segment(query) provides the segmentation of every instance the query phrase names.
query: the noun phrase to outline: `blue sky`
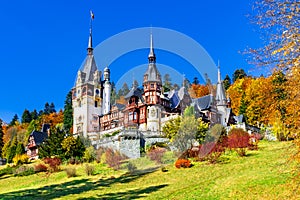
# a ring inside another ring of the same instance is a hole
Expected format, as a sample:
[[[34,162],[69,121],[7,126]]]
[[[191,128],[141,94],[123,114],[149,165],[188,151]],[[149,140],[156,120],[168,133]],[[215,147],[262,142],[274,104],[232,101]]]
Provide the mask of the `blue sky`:
[[[54,0],[50,1],[30,0],[1,1],[0,12],[1,25],[0,30],[0,54],[1,62],[0,66],[1,72],[0,84],[2,90],[0,98],[0,118],[9,123],[14,114],[21,116],[25,108],[31,111],[34,109],[41,110],[46,102],[54,102],[57,110],[63,107],[66,94],[73,86],[77,72],[86,55],[90,16],[89,10],[93,10],[95,17],[93,24],[93,42],[94,46],[114,35],[127,30],[143,27],[160,27],[175,30],[192,38],[204,47],[215,63],[220,60],[222,77],[227,74],[231,76],[235,69],[242,68],[250,74],[258,74],[257,69],[247,63],[244,56],[238,53],[248,47],[259,47],[262,43],[259,38],[259,34],[255,31],[256,27],[250,23],[246,15],[251,13],[251,1],[227,0],[203,1],[195,0],[185,1],[157,0],[143,1],[137,0],[119,1],[113,0],[109,1],[91,0]],[[148,49],[144,49],[121,57],[111,64],[112,80],[116,82],[122,74],[118,74],[119,69],[130,70],[131,66],[141,65],[147,62]],[[180,73],[184,73],[191,81],[193,77],[191,69],[185,61],[167,52],[156,50],[157,60],[169,66],[176,65],[181,65],[182,69]]]

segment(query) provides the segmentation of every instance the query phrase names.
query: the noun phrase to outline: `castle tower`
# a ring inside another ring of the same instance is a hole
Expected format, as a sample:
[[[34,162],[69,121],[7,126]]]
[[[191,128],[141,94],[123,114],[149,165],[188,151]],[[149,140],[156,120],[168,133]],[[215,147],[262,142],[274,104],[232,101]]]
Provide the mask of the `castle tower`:
[[[108,114],[110,111],[111,107],[110,102],[111,90],[110,75],[110,71],[108,67],[107,66],[104,70],[104,80],[103,89],[104,87],[103,92],[103,114]]]
[[[150,51],[148,57],[148,66],[147,70],[144,75],[143,83],[144,93],[143,92],[143,97],[147,106],[145,112],[146,110],[147,115],[146,116],[147,118],[146,123],[142,124],[141,123],[140,130],[160,131],[161,108],[160,102],[161,104],[162,83],[161,76],[156,66],[156,57],[154,52],[153,43],[153,38],[151,33],[150,38]]]
[[[224,87],[223,82],[221,79],[220,66],[218,66],[218,79],[216,91],[216,105],[218,112],[219,113],[221,117],[220,122],[223,125],[227,124],[226,123],[226,119],[225,119],[227,115],[227,107],[228,105]]]
[[[75,85],[72,89],[72,96],[73,118],[73,135],[81,135],[92,138],[95,134],[100,129],[99,124],[99,117],[102,113],[102,98],[101,91],[102,93],[101,78],[101,73],[98,69],[95,61],[93,53],[92,38],[92,25],[90,28],[89,38],[88,42],[87,55],[81,67],[78,72]]]

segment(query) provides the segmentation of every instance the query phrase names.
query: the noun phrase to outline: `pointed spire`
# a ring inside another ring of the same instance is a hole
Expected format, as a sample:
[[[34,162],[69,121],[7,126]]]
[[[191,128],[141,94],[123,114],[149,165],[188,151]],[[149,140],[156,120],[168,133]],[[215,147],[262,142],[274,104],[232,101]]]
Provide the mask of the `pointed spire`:
[[[218,59],[218,83],[221,83],[221,78],[220,67],[220,63]]]
[[[152,33],[151,31],[150,38],[150,51],[148,57],[149,62],[155,62],[156,61],[156,57],[154,51],[153,42],[153,38]]]
[[[93,53],[92,37],[92,22],[94,18],[94,15],[92,11],[90,11],[91,18],[90,21],[90,25],[89,36],[88,45],[87,52],[88,50],[88,55],[92,55]]]

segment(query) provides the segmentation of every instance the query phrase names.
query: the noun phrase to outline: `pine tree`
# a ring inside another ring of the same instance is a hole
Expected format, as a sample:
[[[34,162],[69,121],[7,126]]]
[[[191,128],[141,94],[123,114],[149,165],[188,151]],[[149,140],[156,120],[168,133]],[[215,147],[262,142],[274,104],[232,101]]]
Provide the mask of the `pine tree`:
[[[30,123],[32,119],[32,117],[29,111],[30,110],[25,109],[22,115],[22,117],[21,122],[24,123]]]
[[[230,86],[231,84],[231,80],[228,74],[226,74],[226,76],[224,80],[223,81],[224,87],[226,91]]]
[[[14,137],[9,147],[8,148],[6,153],[6,157],[7,163],[11,163],[13,158],[14,158],[15,154],[16,154],[17,142],[17,137]]]
[[[72,99],[72,92],[70,91],[67,95],[64,103],[65,105],[64,104],[63,120],[64,128],[69,132],[73,125],[73,116]]]
[[[53,156],[57,156],[61,158],[65,157],[64,156],[64,152],[61,144],[64,139],[66,134],[67,134],[64,130],[56,129],[55,132],[51,133],[49,137],[40,145],[39,150],[39,156],[40,158],[44,158]]]
[[[55,106],[53,102],[49,105],[49,113],[56,113]]]
[[[4,146],[3,136],[4,136],[2,125],[2,123],[3,123],[1,119],[0,120],[0,157],[2,154],[2,150]]]
[[[234,82],[239,79],[241,79],[245,77],[247,77],[247,75],[243,69],[237,69],[236,71],[235,69],[233,76],[232,74],[232,78],[233,82]]]
[[[38,113],[36,109],[35,109],[30,113],[31,117],[32,120],[36,120],[38,117]]]
[[[50,106],[48,102],[46,102],[44,107],[43,114],[47,114],[45,115],[50,114]]]
[[[17,121],[18,123],[18,119],[19,119],[17,114],[15,114],[12,120],[9,124],[9,126],[12,126],[16,125]]]

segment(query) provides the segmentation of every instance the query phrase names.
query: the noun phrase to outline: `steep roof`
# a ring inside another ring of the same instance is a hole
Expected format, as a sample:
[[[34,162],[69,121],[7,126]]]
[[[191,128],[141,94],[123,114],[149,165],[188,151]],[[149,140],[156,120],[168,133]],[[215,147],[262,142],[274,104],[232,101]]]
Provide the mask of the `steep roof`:
[[[98,70],[94,57],[94,55],[87,55],[83,63],[80,68],[80,71],[85,74],[85,78],[84,83],[92,82],[94,78],[94,73]]]
[[[45,132],[34,131],[30,134],[29,138],[32,137],[34,138],[35,143],[37,146],[41,144],[42,142],[48,138],[48,134]],[[29,142],[29,139],[28,140]]]
[[[143,90],[139,88],[133,87],[132,87],[130,91],[126,94],[124,98],[127,99],[133,96],[137,96],[143,103],[144,101],[144,100],[142,96],[143,92]]]
[[[197,107],[199,111],[204,110],[206,110],[210,108],[212,104],[212,95],[207,95],[196,99],[192,99],[192,101],[194,105],[195,106]]]

